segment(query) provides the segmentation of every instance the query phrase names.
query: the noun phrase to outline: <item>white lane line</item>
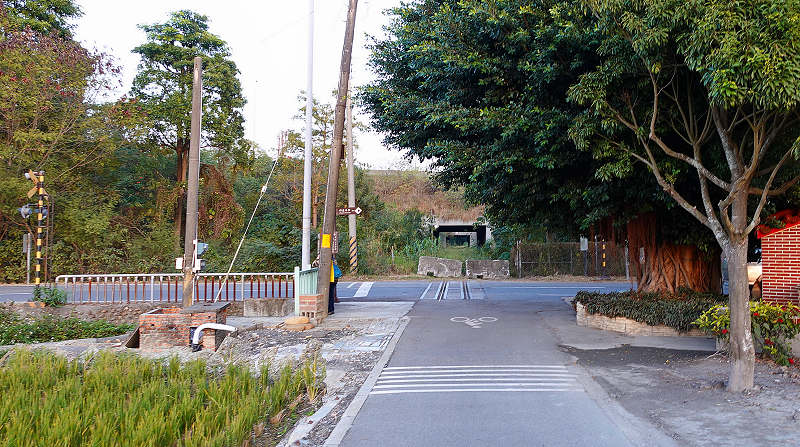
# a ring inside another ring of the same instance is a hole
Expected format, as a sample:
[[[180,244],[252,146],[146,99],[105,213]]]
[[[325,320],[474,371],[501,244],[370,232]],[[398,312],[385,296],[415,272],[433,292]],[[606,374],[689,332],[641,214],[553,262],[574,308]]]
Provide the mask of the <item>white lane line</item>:
[[[459,287],[460,295],[460,299],[465,299],[465,294],[464,287],[466,287],[462,284],[461,283]]]
[[[425,299],[425,297],[428,292],[431,288],[433,284],[432,282],[430,283],[429,283],[427,287],[420,297],[419,296],[419,300]]]
[[[572,383],[576,382],[576,378],[532,378],[516,377],[514,378],[493,378],[471,379],[458,378],[444,379],[397,379],[393,378],[389,379],[379,379],[377,383],[380,384],[407,383],[430,382],[473,382],[480,381],[481,383],[490,382],[507,382],[512,381],[538,383],[557,383]]]
[[[382,374],[381,377],[386,378],[398,378],[409,377],[429,378],[452,377],[495,377],[499,376],[518,377],[578,377],[573,374],[536,373],[529,373],[525,374],[519,373],[498,373],[494,374],[490,373],[484,373],[476,374],[470,373],[468,374],[422,374],[406,376],[407,375],[388,375]]]
[[[436,393],[469,392],[553,392],[584,392],[584,390],[579,388],[527,388],[522,387],[518,388],[491,388],[483,389],[475,388],[453,389],[426,389],[422,390],[418,389],[410,390],[403,389],[375,391],[371,392],[370,395],[395,394],[418,393]]]
[[[495,373],[499,374],[512,373],[535,373],[558,374],[568,374],[568,371],[564,370],[544,369],[536,369],[525,368],[521,369],[500,369],[496,370],[488,369],[455,369],[433,370],[422,370],[416,371],[412,370],[402,371],[384,371],[383,374],[388,375],[408,375],[431,374],[451,373],[455,374],[470,373]]]
[[[361,285],[354,295],[354,297],[364,297],[368,296],[370,290],[373,285],[373,282],[365,282],[361,284]]]
[[[449,281],[445,281],[444,284],[444,291],[441,298],[442,300],[446,300],[447,299],[447,295],[449,292],[449,287],[450,283]]]
[[[384,368],[385,371],[392,370],[426,369],[443,369],[466,368],[551,368],[566,369],[566,367],[562,365],[442,365],[440,366],[414,366],[388,367]]]
[[[356,285],[358,283],[356,282],[352,282],[346,287],[349,289]]]
[[[497,384],[487,383],[482,383],[466,384],[462,383],[446,384],[441,383],[437,384],[378,384],[372,388],[374,390],[391,389],[414,388],[420,389],[442,387],[482,387],[493,386],[504,387],[515,386],[526,387],[530,386],[543,387],[560,387],[562,388],[569,385],[565,383],[547,383],[543,382],[535,383],[529,383],[520,382],[516,383],[501,383]]]

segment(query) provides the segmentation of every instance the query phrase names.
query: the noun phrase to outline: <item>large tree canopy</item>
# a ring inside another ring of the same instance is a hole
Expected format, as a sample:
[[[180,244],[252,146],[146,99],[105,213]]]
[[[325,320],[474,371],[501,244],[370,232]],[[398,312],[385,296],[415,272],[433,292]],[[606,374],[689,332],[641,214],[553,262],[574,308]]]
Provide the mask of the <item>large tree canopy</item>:
[[[718,287],[718,275],[708,274],[714,256],[707,256],[704,263],[691,256],[689,261],[707,267],[677,266],[680,257],[668,253],[661,255],[663,244],[689,244],[709,248],[712,235],[689,217],[672,211],[675,206],[647,172],[611,155],[578,149],[568,134],[571,124],[584,114],[584,107],[567,101],[567,91],[582,75],[593,71],[602,61],[598,53],[598,31],[592,26],[593,20],[579,4],[556,0],[534,3],[521,0],[506,0],[497,2],[424,0],[393,9],[394,19],[387,30],[389,38],[372,43],[371,64],[378,78],[363,89],[360,97],[372,114],[374,127],[387,133],[387,143],[421,158],[434,160],[438,180],[446,186],[463,186],[470,202],[486,205],[488,217],[498,225],[546,226],[550,233],[575,236],[591,226],[612,221],[621,226],[635,216],[654,212],[659,226],[633,226],[648,234],[638,237],[648,250],[648,262],[643,268],[640,286],[673,289],[680,285],[711,289]],[[674,269],[676,274],[650,275],[650,269]]]
[[[750,0],[734,2],[715,0],[661,0],[644,2],[633,0],[587,0],[584,4],[592,10],[599,33],[599,53],[604,61],[570,90],[571,99],[588,107],[584,119],[578,120],[571,133],[579,144],[626,160],[633,158],[648,169],[659,184],[682,208],[711,231],[729,259],[732,367],[729,388],[737,391],[753,386],[754,347],[750,329],[746,265],[748,235],[760,221],[761,212],[770,197],[780,195],[798,182],[798,115],[800,60],[800,0]],[[674,185],[686,177],[694,180],[693,197],[686,194]],[[676,176],[671,170],[676,164],[685,170]],[[666,157],[670,163],[659,161]]]
[[[203,61],[203,84],[202,141],[203,146],[216,149],[238,161],[245,161],[250,152],[250,145],[244,138],[242,109],[245,104],[235,63],[230,60],[230,53],[226,44],[222,39],[209,31],[207,17],[185,10],[172,13],[168,22],[142,26],[148,41],[132,50],[142,57],[131,94],[139,100],[143,109],[151,119],[149,137],[157,145],[175,150],[177,156],[176,179],[180,189],[186,178],[191,125],[191,106],[193,57],[200,56]],[[178,193],[175,211],[175,238],[176,250],[180,243],[183,209],[183,194]]]

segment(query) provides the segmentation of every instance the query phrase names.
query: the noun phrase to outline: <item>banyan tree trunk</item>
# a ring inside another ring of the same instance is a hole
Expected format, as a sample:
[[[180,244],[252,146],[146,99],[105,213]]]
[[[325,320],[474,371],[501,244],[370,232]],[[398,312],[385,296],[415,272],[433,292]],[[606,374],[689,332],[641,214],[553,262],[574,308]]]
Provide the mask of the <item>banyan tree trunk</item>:
[[[638,259],[633,263],[639,291],[665,291],[674,292],[680,287],[684,287],[699,291],[710,291],[719,292],[721,288],[721,266],[718,256],[710,256],[700,251],[695,246],[683,245],[675,245],[663,243],[645,249],[645,263],[640,263]],[[638,249],[634,253],[638,254]]]
[[[662,291],[675,292],[680,286],[699,291],[721,292],[721,267],[719,251],[709,253],[703,252],[693,245],[678,245],[658,240],[658,221],[654,215],[643,215],[627,223],[627,230],[632,263],[639,291]]]

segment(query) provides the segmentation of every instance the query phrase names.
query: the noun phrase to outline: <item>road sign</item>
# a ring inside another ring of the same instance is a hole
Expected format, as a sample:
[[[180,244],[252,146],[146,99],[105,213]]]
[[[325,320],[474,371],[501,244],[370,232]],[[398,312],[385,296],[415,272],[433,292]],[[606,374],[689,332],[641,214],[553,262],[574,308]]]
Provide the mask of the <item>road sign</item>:
[[[355,215],[359,215],[362,213],[362,209],[359,207],[351,208],[353,207],[348,207],[344,208],[337,208],[337,216]]]

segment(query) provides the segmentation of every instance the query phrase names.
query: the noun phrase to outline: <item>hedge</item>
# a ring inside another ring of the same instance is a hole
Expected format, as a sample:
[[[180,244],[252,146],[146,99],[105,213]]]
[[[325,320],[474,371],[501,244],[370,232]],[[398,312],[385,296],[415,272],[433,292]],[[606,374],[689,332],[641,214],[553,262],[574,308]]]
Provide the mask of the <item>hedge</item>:
[[[655,292],[642,293],[633,291],[608,293],[600,293],[580,291],[572,301],[573,306],[577,303],[582,304],[588,313],[603,315],[609,317],[624,317],[653,326],[660,325],[666,325],[684,333],[696,326],[692,323],[713,305],[727,303],[727,296],[708,292],[698,292],[687,289],[679,289],[677,293]]]

